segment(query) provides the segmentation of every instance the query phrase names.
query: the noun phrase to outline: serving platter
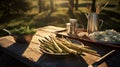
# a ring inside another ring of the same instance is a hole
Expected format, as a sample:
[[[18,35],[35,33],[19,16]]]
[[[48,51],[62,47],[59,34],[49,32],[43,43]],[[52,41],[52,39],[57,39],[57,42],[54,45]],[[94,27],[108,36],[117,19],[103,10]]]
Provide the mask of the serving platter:
[[[111,44],[120,46],[120,42],[116,42],[106,41],[97,40],[93,38],[89,38],[91,41],[103,44]]]
[[[48,36],[50,37],[45,37],[45,38],[38,41],[41,43],[40,46],[39,45],[41,51],[46,54],[51,55],[84,55],[84,51],[86,53],[92,54],[90,55],[101,56],[97,53],[98,52],[92,49],[88,46],[86,46],[80,41],[75,40],[66,38],[62,37],[64,38],[53,37],[55,36]]]
[[[99,31],[91,33],[88,35],[89,39],[92,41],[104,44],[108,44],[119,45],[120,47],[120,33],[112,29],[111,30]]]

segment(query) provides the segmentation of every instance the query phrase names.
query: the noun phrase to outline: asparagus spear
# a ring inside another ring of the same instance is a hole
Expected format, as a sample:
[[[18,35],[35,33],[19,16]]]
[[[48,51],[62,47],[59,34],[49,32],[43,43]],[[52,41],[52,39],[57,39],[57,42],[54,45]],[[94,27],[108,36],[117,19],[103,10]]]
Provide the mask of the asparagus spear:
[[[46,51],[50,53],[54,53],[52,50],[44,46],[44,47],[40,45],[40,50],[42,51]]]
[[[52,50],[48,48],[44,48],[44,50],[50,53],[54,53]]]
[[[58,48],[56,48],[56,46],[55,47],[53,41],[50,41],[51,40],[47,41],[47,40],[45,41],[45,40],[43,40],[46,44],[50,44],[48,46],[50,46],[54,48],[55,51],[55,53],[61,53],[62,51],[61,52],[58,50]],[[57,45],[57,44],[56,45]],[[62,50],[62,49],[61,50]]]
[[[59,52],[55,49],[54,48],[52,45],[52,44],[47,43],[42,41],[43,40],[39,40],[41,43],[42,44],[44,45],[44,48],[48,48],[52,50],[55,54],[56,53]]]
[[[50,36],[51,39],[54,44],[53,44],[56,49],[57,51],[58,49],[58,52],[62,53],[62,50],[58,45],[53,38],[53,37]]]
[[[98,54],[97,53],[97,52],[93,50],[85,48],[84,47],[77,44],[71,43],[64,39],[60,39],[58,40],[62,41],[62,43],[66,45],[68,47],[76,50],[81,51],[92,54],[98,56],[100,55]]]
[[[77,55],[75,54],[81,54],[81,52],[77,52],[76,50],[70,48],[65,45],[60,41],[55,38],[52,39],[64,50],[69,53]]]

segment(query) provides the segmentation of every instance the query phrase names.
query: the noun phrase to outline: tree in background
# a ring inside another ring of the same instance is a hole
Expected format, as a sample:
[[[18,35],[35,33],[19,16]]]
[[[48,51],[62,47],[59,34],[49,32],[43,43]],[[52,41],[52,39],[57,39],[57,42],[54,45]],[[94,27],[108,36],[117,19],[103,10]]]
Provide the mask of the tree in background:
[[[2,17],[12,14],[18,14],[23,13],[28,10],[30,9],[29,4],[24,0],[1,0],[0,3],[0,14],[2,14],[0,17]]]
[[[79,6],[78,1],[79,0],[69,0],[69,13],[71,10],[72,12],[75,7],[75,10],[78,10],[78,6],[79,8],[78,4]]]
[[[74,0],[76,1],[75,4],[75,10],[78,10],[78,0]]]
[[[45,3],[46,0],[38,0],[38,1],[39,13],[45,10],[46,10]]]
[[[74,0],[69,0],[69,10],[72,11],[74,7]]]
[[[39,12],[39,13],[46,10],[50,9],[52,13],[54,10],[54,1],[53,0],[49,0],[49,8],[48,5],[46,5],[47,0],[38,0]]]
[[[8,1],[9,0],[1,0],[0,5],[0,12],[1,16],[0,17],[4,16],[9,15],[10,11],[10,5],[13,3],[9,4]]]
[[[54,10],[54,1],[52,0],[50,0],[50,7],[52,13]]]
[[[43,1],[39,0],[38,1],[39,13],[42,12],[42,4],[41,6],[42,2]]]

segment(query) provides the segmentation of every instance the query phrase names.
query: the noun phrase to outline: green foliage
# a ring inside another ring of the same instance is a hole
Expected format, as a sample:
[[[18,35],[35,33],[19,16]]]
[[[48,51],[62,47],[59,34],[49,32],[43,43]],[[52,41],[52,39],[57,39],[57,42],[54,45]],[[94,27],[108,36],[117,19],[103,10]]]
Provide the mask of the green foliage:
[[[34,28],[32,26],[31,28],[28,26],[22,26],[18,28],[15,28],[9,31],[13,34],[11,35],[23,35],[34,34],[36,32]]]

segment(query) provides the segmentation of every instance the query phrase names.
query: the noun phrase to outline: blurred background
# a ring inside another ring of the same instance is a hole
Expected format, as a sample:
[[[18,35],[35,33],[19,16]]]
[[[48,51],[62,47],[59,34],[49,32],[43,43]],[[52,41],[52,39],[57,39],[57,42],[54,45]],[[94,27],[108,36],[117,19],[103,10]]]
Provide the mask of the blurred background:
[[[79,20],[78,21],[79,27],[84,28],[86,28],[87,20],[86,16],[84,16],[90,12],[90,10],[89,12],[92,2],[92,0],[0,0],[0,32],[1,32],[0,36],[2,36],[6,34],[1,30],[5,28],[8,29],[12,29],[16,27],[22,26],[26,26],[26,25],[37,28],[49,25],[52,25],[61,27],[65,27],[65,23],[69,22],[70,17],[71,18],[75,18]],[[115,29],[116,31],[120,31],[120,0],[96,0],[96,9],[100,9],[104,7],[104,5],[106,5],[104,9],[101,10],[99,14],[99,18],[104,20],[103,26],[102,26],[101,30],[110,29]]]

